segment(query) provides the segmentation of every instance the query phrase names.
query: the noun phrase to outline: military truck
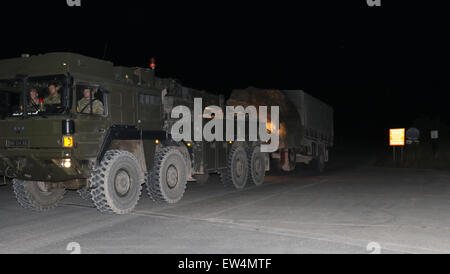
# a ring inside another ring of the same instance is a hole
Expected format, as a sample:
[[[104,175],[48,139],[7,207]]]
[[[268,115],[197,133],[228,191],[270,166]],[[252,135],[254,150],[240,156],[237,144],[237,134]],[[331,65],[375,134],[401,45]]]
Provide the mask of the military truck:
[[[0,117],[0,175],[13,179],[13,188],[18,201],[23,207],[38,211],[48,210],[56,206],[63,198],[67,190],[77,190],[83,198],[91,200],[98,210],[106,213],[127,214],[134,209],[141,195],[142,188],[146,187],[149,197],[156,202],[176,203],[182,199],[188,181],[205,181],[210,173],[219,173],[224,185],[240,190],[248,184],[261,185],[264,180],[267,156],[260,152],[258,142],[175,142],[171,136],[171,127],[175,121],[170,115],[172,108],[179,105],[193,106],[193,98],[202,98],[205,104],[225,107],[224,97],[184,87],[177,80],[157,78],[153,69],[114,66],[111,62],[71,53],[49,53],[41,55],[9,59],[0,61],[0,93],[2,97]]]
[[[295,170],[297,163],[312,164],[320,174],[325,171],[325,165],[329,160],[329,149],[333,147],[334,141],[334,131],[333,108],[321,101],[301,90],[288,90],[262,89],[251,87],[245,89],[232,91],[231,95],[227,102],[227,105],[234,106],[280,106],[280,123],[278,135],[280,136],[280,143],[278,151],[270,154],[270,169],[275,169],[288,172]]]

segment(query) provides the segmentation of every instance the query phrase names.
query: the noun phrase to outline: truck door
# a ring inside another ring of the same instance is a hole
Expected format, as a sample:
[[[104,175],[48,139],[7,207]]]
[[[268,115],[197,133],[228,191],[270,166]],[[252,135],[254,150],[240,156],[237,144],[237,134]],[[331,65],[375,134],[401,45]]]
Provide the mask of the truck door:
[[[139,93],[138,104],[138,122],[144,130],[162,130],[162,103],[161,96],[155,94],[157,93],[149,91],[147,92],[143,92]]]
[[[106,128],[108,112],[107,99],[107,90],[100,86],[87,83],[77,83],[75,87],[76,103],[76,111],[78,115],[75,126],[75,141],[78,145],[78,147],[75,151],[76,154],[87,156],[96,157],[99,147],[104,139],[108,129]]]

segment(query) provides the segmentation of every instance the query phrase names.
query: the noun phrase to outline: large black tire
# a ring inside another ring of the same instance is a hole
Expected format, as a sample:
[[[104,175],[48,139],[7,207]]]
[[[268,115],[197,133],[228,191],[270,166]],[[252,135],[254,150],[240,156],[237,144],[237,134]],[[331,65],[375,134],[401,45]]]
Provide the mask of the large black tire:
[[[156,202],[164,202],[172,204],[179,202],[182,198],[185,192],[187,183],[187,165],[183,155],[176,147],[167,147],[161,149],[155,153],[155,160],[153,169],[147,182],[147,187],[148,193],[151,199]]]
[[[103,213],[128,214],[134,209],[137,204],[140,197],[144,180],[144,174],[139,163],[134,155],[126,151],[115,150],[111,150],[106,152],[104,157],[99,166],[94,169],[89,180],[89,185],[91,188],[92,201],[99,211]]]
[[[249,183],[257,186],[261,186],[264,182],[265,175],[266,169],[265,154],[261,152],[261,147],[259,146],[251,146],[247,149],[248,157],[249,173],[248,177],[248,181]]]
[[[14,192],[19,203],[22,207],[36,211],[46,211],[55,208],[58,204],[64,197],[65,189],[60,189],[46,190],[41,184],[41,182],[26,181],[15,179],[13,181],[13,186]]]
[[[313,163],[315,170],[318,174],[323,174],[325,171],[325,157],[324,155],[320,155],[315,159],[314,159]]]
[[[287,172],[291,172],[295,170],[296,166],[296,153],[295,149],[288,149],[288,158],[287,160],[288,162],[281,166],[282,171]],[[281,162],[280,163],[281,165]]]
[[[295,170],[297,163],[297,157],[295,149],[289,149],[289,161],[290,171],[295,171]]]
[[[233,146],[229,154],[228,159],[227,168],[221,172],[221,180],[224,186],[230,188],[234,188],[237,190],[243,190],[247,184],[248,178],[248,161],[247,152],[244,146],[238,145]]]
[[[82,199],[88,201],[92,201],[91,189],[87,187],[85,187],[83,188],[78,190],[77,192]]]

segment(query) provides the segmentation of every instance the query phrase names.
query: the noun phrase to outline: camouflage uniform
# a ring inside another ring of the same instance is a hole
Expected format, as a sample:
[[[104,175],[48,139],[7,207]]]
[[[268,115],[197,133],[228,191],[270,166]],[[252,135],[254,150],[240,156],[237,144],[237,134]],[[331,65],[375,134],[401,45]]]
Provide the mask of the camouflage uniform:
[[[40,106],[39,102],[35,103],[37,102],[30,101],[30,102],[27,106],[27,111],[35,112],[39,110],[40,110]]]
[[[60,105],[61,103],[61,97],[58,93],[58,95],[52,96],[51,95],[44,99],[44,103],[48,105]]]
[[[82,98],[78,103],[77,110],[79,113],[85,114],[89,114],[91,113],[89,103],[90,105],[91,100],[86,98]],[[101,101],[97,100],[93,99],[95,100],[92,100],[92,113],[96,115],[103,115],[104,113],[104,109],[103,104]]]

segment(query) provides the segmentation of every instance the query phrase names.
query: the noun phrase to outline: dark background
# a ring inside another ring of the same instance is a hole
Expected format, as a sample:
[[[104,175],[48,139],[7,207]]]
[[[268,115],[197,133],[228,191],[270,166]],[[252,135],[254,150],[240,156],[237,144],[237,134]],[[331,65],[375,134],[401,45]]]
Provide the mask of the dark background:
[[[361,145],[380,144],[386,147],[389,127],[409,127],[413,120],[421,116],[439,117],[444,121],[449,121],[448,102],[449,31],[450,26],[446,7],[430,1],[382,1],[382,7],[368,7],[365,0],[343,1],[295,1],[285,2],[179,1],[104,1],[82,0],[82,7],[68,7],[65,0],[52,1],[2,1],[0,18],[1,40],[0,58],[18,57],[23,53],[35,54],[56,51],[70,51],[113,61],[117,65],[148,67],[150,58],[155,57],[158,63],[157,76],[179,79],[184,85],[213,92],[228,94],[231,89],[251,86],[282,89],[302,89],[333,106],[335,110],[336,143]]]

